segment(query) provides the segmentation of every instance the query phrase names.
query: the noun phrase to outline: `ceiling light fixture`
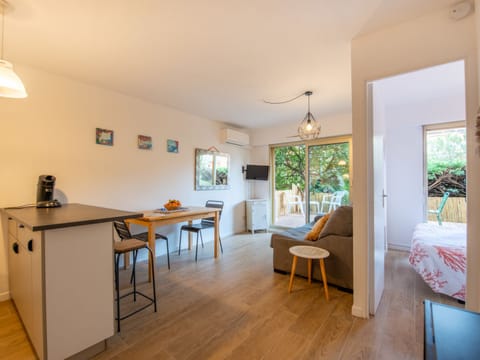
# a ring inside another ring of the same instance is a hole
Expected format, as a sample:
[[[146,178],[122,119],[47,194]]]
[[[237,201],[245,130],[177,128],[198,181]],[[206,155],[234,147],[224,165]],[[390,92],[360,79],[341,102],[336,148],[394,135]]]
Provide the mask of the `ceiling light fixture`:
[[[298,135],[301,139],[306,140],[315,139],[319,137],[320,133],[321,127],[318,121],[314,117],[310,110],[310,96],[314,93],[311,91],[307,91],[291,99],[285,101],[279,102],[272,102],[264,100],[265,103],[270,104],[282,104],[290,102],[295,100],[302,96],[307,96],[308,100],[308,109],[307,113],[302,121],[298,127],[297,131]]]
[[[315,119],[313,115],[310,111],[310,97],[313,93],[312,91],[308,91],[303,94],[308,97],[308,111],[303,120],[300,124],[297,131],[301,139],[316,139],[320,134],[321,127],[319,123]]]
[[[15,98],[23,98],[27,97],[27,93],[23,84],[19,77],[14,73],[12,64],[4,59],[4,39],[5,17],[5,12],[9,5],[5,0],[0,0],[0,6],[2,14],[1,44],[0,59],[0,97]]]

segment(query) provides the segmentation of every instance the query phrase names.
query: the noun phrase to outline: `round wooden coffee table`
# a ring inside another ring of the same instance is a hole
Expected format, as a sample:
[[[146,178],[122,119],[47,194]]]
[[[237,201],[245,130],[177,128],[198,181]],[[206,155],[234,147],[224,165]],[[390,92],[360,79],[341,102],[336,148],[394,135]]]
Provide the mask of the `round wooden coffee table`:
[[[292,266],[288,291],[290,293],[292,289],[296,266],[298,257],[307,259],[308,271],[308,282],[311,283],[312,265],[312,260],[317,259],[319,260],[321,273],[325,294],[327,301],[329,300],[328,287],[325,268],[324,259],[329,256],[329,252],[326,250],[321,248],[310,246],[294,246],[289,249],[289,251],[293,256]]]

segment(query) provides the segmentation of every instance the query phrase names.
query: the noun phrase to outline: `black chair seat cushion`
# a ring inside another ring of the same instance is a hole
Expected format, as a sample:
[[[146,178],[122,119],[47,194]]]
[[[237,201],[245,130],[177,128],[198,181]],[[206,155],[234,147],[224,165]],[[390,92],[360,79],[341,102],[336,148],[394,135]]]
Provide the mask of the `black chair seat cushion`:
[[[132,235],[133,238],[141,240],[147,242],[148,240],[148,232],[143,232],[145,233],[141,233]],[[160,234],[155,233],[155,239],[160,239],[167,240],[169,239],[165,236]]]
[[[188,231],[197,233],[198,232],[204,229],[212,228],[215,226],[212,224],[199,223],[197,224],[188,225],[184,225],[181,227],[181,231]]]

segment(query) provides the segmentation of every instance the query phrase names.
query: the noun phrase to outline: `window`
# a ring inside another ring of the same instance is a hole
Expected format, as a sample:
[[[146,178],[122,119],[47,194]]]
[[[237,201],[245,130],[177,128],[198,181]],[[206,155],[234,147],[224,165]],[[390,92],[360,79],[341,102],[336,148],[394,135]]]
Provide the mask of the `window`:
[[[436,221],[436,215],[428,210],[435,210],[439,209],[444,194],[448,191],[449,195],[443,207],[441,216],[444,221],[466,223],[466,130],[464,122],[457,122],[453,123],[424,126],[425,158],[425,167],[426,207],[427,211],[426,216],[429,221]]]

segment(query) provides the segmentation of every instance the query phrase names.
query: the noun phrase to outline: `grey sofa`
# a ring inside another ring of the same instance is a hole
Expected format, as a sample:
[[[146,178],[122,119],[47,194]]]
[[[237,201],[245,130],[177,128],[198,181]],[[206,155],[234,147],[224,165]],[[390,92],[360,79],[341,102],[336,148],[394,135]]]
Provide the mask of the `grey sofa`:
[[[347,290],[353,290],[353,232],[352,228],[353,218],[352,206],[341,206],[334,211],[330,216],[319,236],[318,241],[312,241],[304,240],[306,233],[310,231],[316,221],[297,228],[293,228],[283,232],[271,234],[271,246],[273,249],[273,265],[274,271],[284,273],[290,273],[292,262],[292,256],[289,252],[290,247],[298,245],[309,245],[324,248],[330,252],[330,256],[325,261],[328,284]],[[296,274],[307,277],[307,263],[306,259],[298,258],[296,269]],[[321,280],[321,276],[318,261],[313,268],[312,275],[314,279]]]

